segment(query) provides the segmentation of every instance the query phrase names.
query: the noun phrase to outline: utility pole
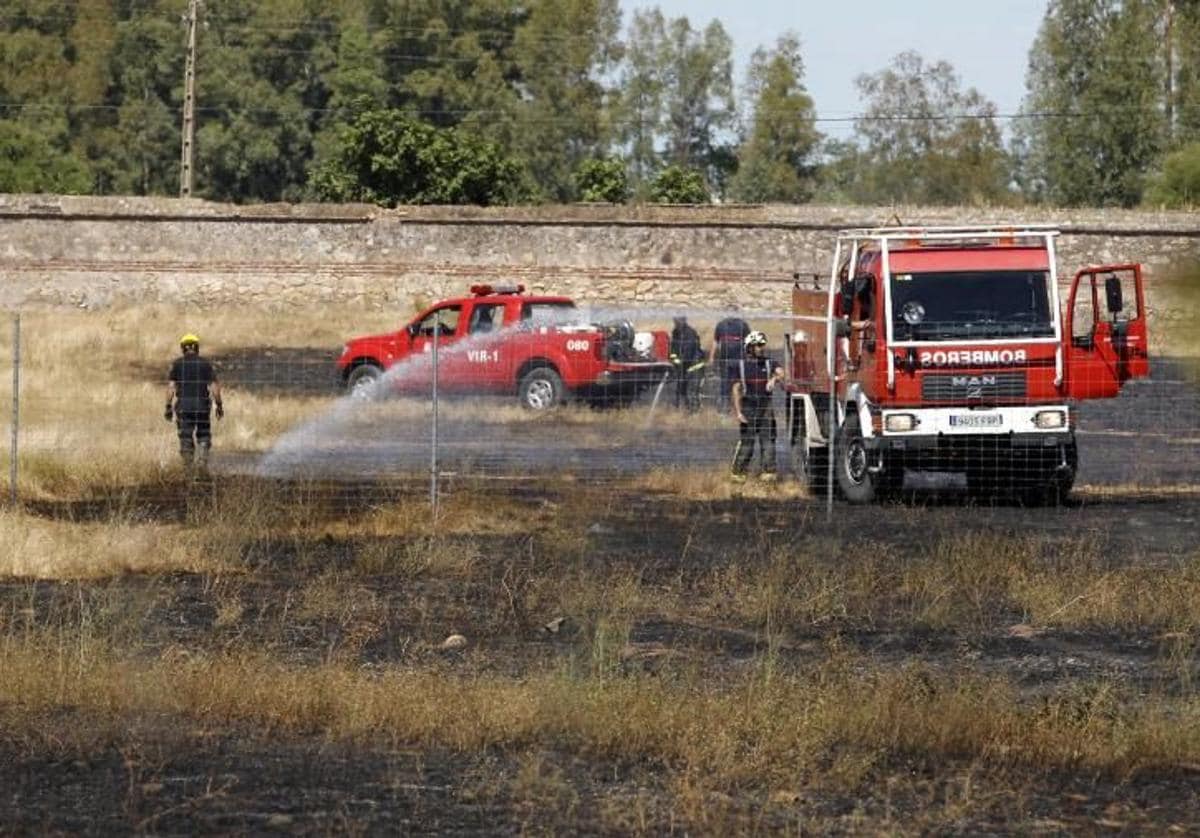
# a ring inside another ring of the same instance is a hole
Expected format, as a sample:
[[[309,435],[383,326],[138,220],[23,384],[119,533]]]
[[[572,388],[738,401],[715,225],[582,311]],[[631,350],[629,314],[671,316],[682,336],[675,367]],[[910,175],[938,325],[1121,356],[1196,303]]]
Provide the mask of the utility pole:
[[[1173,28],[1175,8],[1175,2],[1167,2],[1165,10],[1165,60],[1166,68],[1165,113],[1168,138],[1168,145],[1174,139],[1175,127],[1175,115],[1174,40]]]
[[[189,0],[187,17],[188,29],[188,45],[185,69],[183,111],[180,197],[187,198],[192,196],[193,176],[193,153],[195,126],[195,75],[197,30],[200,0]]]

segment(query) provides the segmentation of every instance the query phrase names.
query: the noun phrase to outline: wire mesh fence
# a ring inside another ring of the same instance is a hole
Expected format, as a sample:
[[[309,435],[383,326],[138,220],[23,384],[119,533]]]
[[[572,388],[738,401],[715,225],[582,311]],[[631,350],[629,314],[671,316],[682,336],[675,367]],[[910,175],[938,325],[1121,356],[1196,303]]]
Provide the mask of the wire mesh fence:
[[[329,491],[373,481],[448,491],[465,484],[614,486],[653,491],[737,492],[729,474],[742,429],[729,400],[738,365],[713,352],[714,332],[729,312],[690,312],[689,320],[700,342],[694,357],[672,359],[672,312],[660,309],[580,316],[577,322],[521,321],[489,330],[479,321],[434,320],[437,337],[400,315],[326,306],[286,313],[131,307],[99,311],[27,310],[16,316],[0,321],[0,401],[5,405],[3,473],[20,499],[92,495],[114,490],[167,491],[171,480],[197,477],[181,457],[177,416],[164,422],[169,367],[178,354],[178,333],[196,330],[223,387],[224,419],[211,418],[213,452],[203,479],[245,478],[275,481],[320,481]],[[1102,494],[1194,493],[1200,457],[1200,400],[1188,361],[1162,349],[1151,354],[1148,376],[1128,381],[1114,397],[1067,400],[1076,447],[1072,493],[1076,503]],[[743,312],[747,328],[766,332],[769,357],[787,373],[761,410],[774,417],[775,431],[768,456],[757,450],[747,472],[752,482],[775,465],[776,485],[768,490],[803,505],[819,499],[826,483],[809,479],[815,466],[795,428],[808,417],[796,409],[795,392],[806,392],[807,337],[825,324],[799,323],[790,312]],[[971,468],[1012,456],[971,437],[963,459],[948,458],[928,468],[910,457],[893,487],[902,502],[961,496],[977,501]],[[434,342],[437,346],[438,399],[432,400]],[[346,341],[362,333],[377,337],[358,344]],[[817,387],[813,406],[829,411]]]

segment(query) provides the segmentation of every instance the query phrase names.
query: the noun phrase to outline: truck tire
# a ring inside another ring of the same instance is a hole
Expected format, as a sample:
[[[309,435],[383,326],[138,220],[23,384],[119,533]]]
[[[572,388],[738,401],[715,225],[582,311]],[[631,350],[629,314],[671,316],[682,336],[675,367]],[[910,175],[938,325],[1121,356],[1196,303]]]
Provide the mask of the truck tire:
[[[518,385],[518,396],[522,407],[532,411],[543,411],[548,410],[560,404],[563,398],[563,383],[559,374],[551,367],[537,367],[525,373],[521,378]]]
[[[1078,463],[1078,452],[1075,444],[1072,440],[1065,451],[1066,469],[1055,469],[1045,474],[1033,485],[1025,487],[1019,494],[1019,499],[1024,506],[1034,507],[1059,506],[1066,502],[1075,480]]]
[[[379,366],[371,362],[363,362],[353,368],[347,378],[347,390],[354,398],[365,399],[375,397],[378,383],[382,376],[383,372]]]
[[[838,433],[835,449],[835,473],[838,486],[845,498],[852,504],[871,504],[877,496],[876,476],[868,470],[869,454],[859,428],[857,414],[850,413]]]

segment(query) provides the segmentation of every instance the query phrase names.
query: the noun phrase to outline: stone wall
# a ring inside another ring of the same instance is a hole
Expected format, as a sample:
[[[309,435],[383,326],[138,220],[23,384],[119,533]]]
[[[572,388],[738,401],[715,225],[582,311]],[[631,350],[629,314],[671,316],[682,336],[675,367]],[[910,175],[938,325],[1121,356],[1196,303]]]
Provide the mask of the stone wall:
[[[391,211],[359,205],[272,205],[245,207],[169,199],[0,196],[0,308],[36,305],[102,307],[127,302],[168,302],[212,306],[232,305],[313,306],[329,301],[408,308],[414,298],[433,299],[459,293],[475,281],[518,281],[533,290],[567,294],[586,301],[648,305],[786,310],[793,274],[828,274],[836,229],[885,224],[895,216],[907,224],[1048,224],[1060,227],[1059,270],[1066,279],[1085,262],[1141,261],[1152,276],[1177,259],[1200,259],[1200,219],[1195,214],[1139,212],[839,207],[835,206],[629,207],[407,208]]]

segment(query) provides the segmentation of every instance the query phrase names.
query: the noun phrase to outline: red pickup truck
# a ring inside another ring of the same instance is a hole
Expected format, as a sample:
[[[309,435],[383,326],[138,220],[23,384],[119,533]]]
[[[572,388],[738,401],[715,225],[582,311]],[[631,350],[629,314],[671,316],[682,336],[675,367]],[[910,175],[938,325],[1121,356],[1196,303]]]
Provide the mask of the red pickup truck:
[[[353,392],[365,393],[383,383],[391,391],[401,393],[427,393],[432,379],[431,356],[436,324],[438,330],[438,388],[446,392],[516,394],[521,404],[532,410],[547,410],[572,395],[596,404],[627,404],[643,389],[660,382],[671,368],[667,359],[669,338],[666,332],[635,332],[627,321],[604,326],[582,323],[573,301],[567,297],[525,295],[523,286],[473,285],[470,296],[444,300],[427,309],[398,331],[352,339],[336,361],[342,383]]]

